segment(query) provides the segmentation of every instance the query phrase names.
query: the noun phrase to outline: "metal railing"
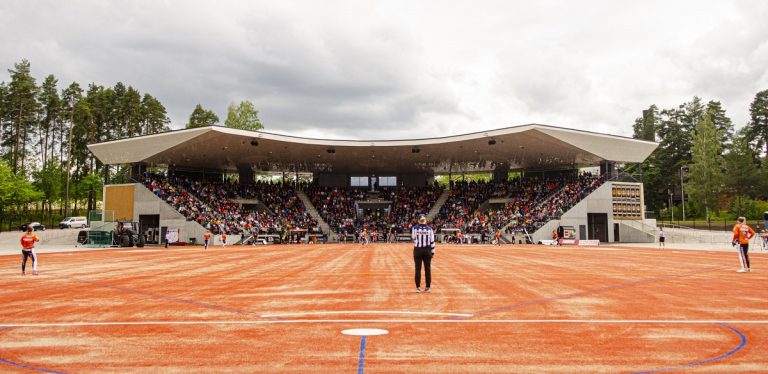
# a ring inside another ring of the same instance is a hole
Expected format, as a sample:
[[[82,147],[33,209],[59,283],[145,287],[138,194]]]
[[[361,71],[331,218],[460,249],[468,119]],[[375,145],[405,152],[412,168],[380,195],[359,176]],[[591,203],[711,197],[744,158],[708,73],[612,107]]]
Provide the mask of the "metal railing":
[[[722,231],[731,232],[736,222],[732,219],[722,218],[706,220],[688,220],[684,221],[678,220],[673,221],[668,219],[661,218],[656,220],[659,227],[665,227],[687,229],[713,231]],[[747,224],[757,232],[765,232],[765,225],[763,221],[759,220],[747,220]]]

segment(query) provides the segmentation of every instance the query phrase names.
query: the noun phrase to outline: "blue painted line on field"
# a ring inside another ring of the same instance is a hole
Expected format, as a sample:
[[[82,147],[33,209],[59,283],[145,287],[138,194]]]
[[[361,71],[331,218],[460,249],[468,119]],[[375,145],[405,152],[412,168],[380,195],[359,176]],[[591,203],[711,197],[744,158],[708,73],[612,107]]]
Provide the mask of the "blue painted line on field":
[[[42,368],[34,367],[2,358],[0,358],[0,362],[5,364],[22,368],[46,373],[64,374],[66,373],[58,371]],[[15,328],[16,327],[7,327],[3,328],[0,328],[0,332],[1,332]]]
[[[20,363],[0,358],[0,362],[10,365],[22,368],[36,371],[46,373],[62,374],[66,374],[67,373],[48,369],[34,367],[30,366]]]
[[[366,337],[364,334],[361,338],[359,357],[357,374],[363,374],[364,370],[364,361],[365,353],[366,341]]]
[[[159,294],[151,292],[143,291],[121,286],[110,285],[102,282],[85,280],[74,278],[68,278],[76,282],[87,284],[95,285],[100,287],[123,291],[164,300],[193,305],[205,308],[234,313],[254,317],[252,316],[260,317],[260,314],[239,309],[227,307],[209,303],[202,302],[176,297]]]
[[[716,267],[707,267],[680,274],[660,276],[632,281],[606,286],[555,296],[536,299],[514,304],[494,308],[480,311],[473,313],[469,316],[455,316],[447,319],[453,320],[466,319],[522,307],[539,304],[576,297],[589,295],[614,290],[676,278],[725,268],[723,265]]]
[[[665,368],[655,369],[647,371],[642,371],[634,372],[634,374],[643,374],[665,372],[676,371],[703,365],[728,358],[746,346],[747,340],[746,336],[742,332],[735,328],[724,323],[715,323],[718,325],[726,328],[738,334],[741,340],[738,346],[723,354],[712,358],[683,365]]]

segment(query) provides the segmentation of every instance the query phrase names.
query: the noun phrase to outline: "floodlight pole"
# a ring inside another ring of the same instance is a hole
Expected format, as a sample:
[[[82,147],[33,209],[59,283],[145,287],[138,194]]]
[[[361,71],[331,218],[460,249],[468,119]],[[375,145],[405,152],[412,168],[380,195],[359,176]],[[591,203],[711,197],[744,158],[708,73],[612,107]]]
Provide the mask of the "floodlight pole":
[[[686,165],[682,165],[680,168],[681,188],[682,211],[682,220],[684,221],[686,220],[685,211],[685,197],[684,192],[683,171],[685,167],[686,169]]]
[[[674,221],[674,217],[673,200],[673,193],[671,189],[672,188],[668,189],[669,199],[669,208],[671,212],[671,221]]]
[[[74,107],[75,103],[71,101],[70,124],[68,131],[67,155],[66,172],[65,202],[64,207],[64,217],[69,216],[69,196],[71,172],[72,142],[74,122],[73,123],[74,111]]]

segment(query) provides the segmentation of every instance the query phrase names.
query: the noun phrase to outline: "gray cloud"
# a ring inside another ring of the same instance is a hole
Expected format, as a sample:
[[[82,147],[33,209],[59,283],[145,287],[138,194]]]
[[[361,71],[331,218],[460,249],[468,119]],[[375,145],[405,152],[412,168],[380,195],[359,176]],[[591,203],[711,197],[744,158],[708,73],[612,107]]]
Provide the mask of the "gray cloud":
[[[607,1],[577,2],[485,2],[481,3],[336,1],[315,4],[267,1],[211,3],[207,2],[155,1],[108,2],[100,1],[6,1],[0,4],[0,65],[9,68],[24,57],[30,60],[38,80],[51,73],[59,77],[62,87],[73,81],[111,86],[120,81],[157,97],[165,104],[176,128],[183,127],[196,103],[214,111],[224,120],[228,103],[249,100],[255,102],[268,131],[320,137],[384,139],[442,136],[535,122],[628,135],[634,120],[646,106],[673,107],[695,96],[722,101],[737,126],[745,124],[749,103],[756,92],[768,88],[768,25],[768,7],[762,1],[738,1],[713,3],[648,1],[634,3]]]

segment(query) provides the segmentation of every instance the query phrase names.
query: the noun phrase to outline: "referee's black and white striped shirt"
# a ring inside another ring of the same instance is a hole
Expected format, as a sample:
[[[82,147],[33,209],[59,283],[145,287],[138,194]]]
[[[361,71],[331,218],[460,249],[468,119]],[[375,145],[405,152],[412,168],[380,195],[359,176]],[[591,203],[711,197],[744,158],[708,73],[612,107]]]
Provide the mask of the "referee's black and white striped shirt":
[[[431,248],[433,251],[435,247],[435,238],[433,229],[429,226],[425,224],[416,224],[412,229],[412,237],[414,244],[415,248]]]

